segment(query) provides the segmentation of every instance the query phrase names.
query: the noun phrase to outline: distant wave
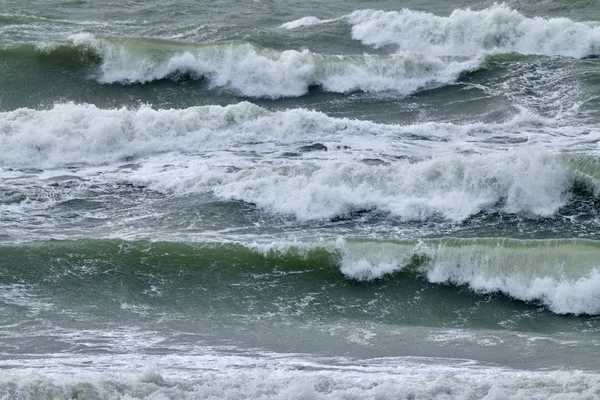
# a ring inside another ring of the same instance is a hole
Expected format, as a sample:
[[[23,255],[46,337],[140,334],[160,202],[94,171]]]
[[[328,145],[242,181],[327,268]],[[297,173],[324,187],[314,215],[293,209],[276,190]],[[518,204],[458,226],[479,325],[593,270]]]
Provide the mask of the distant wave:
[[[461,56],[480,55],[486,53],[518,53],[530,55],[581,57],[595,56],[600,54],[600,26],[596,23],[575,22],[567,18],[528,18],[505,4],[497,4],[482,10],[456,9],[448,16],[437,16],[431,13],[406,9],[399,11],[359,10],[336,20],[346,19],[351,28],[353,38],[373,47],[393,46],[398,50],[438,56],[444,55]],[[289,29],[295,29],[311,25],[329,23],[335,20],[321,21],[312,16],[310,20],[302,19],[286,23],[282,27]]]
[[[161,40],[139,39],[100,38],[89,34],[82,34],[71,37],[72,53],[67,52],[69,44],[38,44],[38,52],[49,56],[66,58],[96,64],[98,72],[93,77],[102,83],[141,84],[164,79],[205,79],[211,88],[222,88],[246,97],[259,98],[275,98],[304,96],[311,87],[319,87],[324,91],[337,93],[362,92],[374,93],[392,92],[399,96],[405,96],[423,90],[443,86],[454,82],[463,74],[478,69],[484,60],[450,57],[435,57],[410,53],[397,54],[385,56],[373,55],[324,55],[308,51],[285,50],[281,52],[256,46],[246,42],[233,42],[210,44],[188,44]]]
[[[316,17],[312,16],[308,16],[292,21],[283,24],[279,27],[281,28],[290,30],[313,25],[319,25],[325,23],[335,21],[333,20],[322,20]]]

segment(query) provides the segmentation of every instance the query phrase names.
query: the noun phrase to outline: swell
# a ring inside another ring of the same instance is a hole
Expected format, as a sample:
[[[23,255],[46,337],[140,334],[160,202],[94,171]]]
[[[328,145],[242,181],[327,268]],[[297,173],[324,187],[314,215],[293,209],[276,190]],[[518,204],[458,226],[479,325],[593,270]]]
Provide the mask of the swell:
[[[80,46],[75,46],[69,43],[63,43],[44,46],[43,45],[23,44],[17,46],[5,47],[0,47],[0,57],[5,60],[19,60],[24,59],[28,62],[76,64],[91,65],[98,65],[101,61],[101,57],[92,49]]]
[[[246,296],[255,292],[276,298],[281,290],[288,293],[283,297],[303,297],[309,293],[335,303],[336,292],[345,296],[350,282],[363,282],[358,291],[377,293],[391,301],[413,301],[412,292],[422,291],[421,282],[436,285],[449,285],[455,289],[430,291],[425,307],[435,307],[436,302],[449,302],[460,308],[465,300],[463,286],[478,294],[499,294],[534,305],[541,304],[556,314],[600,315],[600,271],[598,261],[600,254],[600,242],[574,239],[550,240],[519,240],[504,238],[441,238],[416,241],[388,241],[347,239],[313,242],[280,242],[260,244],[221,243],[216,244],[105,240],[51,241],[1,247],[3,284],[59,285],[61,292],[93,286],[98,293],[103,291],[97,287],[107,285],[109,292],[115,278],[125,287],[162,286],[164,296],[194,296],[194,287],[201,286],[208,293],[221,293],[214,300],[218,303],[226,291],[232,296]],[[406,291],[407,298],[402,300],[395,295],[390,285]],[[241,286],[247,288],[240,292],[234,289]]]

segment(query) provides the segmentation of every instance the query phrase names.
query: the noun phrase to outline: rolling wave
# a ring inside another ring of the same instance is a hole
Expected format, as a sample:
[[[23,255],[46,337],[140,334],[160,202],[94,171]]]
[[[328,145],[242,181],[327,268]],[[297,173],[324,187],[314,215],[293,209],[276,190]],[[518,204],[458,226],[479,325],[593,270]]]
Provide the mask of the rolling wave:
[[[417,277],[435,284],[463,285],[478,293],[501,293],[515,299],[528,302],[539,302],[556,314],[600,315],[600,266],[597,260],[600,250],[598,241],[570,239],[552,240],[522,240],[502,238],[444,238],[409,241],[339,240],[329,245],[329,250],[337,254],[337,264],[345,277],[362,281],[389,279],[401,279],[394,275],[400,272],[415,273]],[[277,243],[258,247],[266,255],[306,252],[309,256],[315,252],[310,247]],[[308,260],[307,265],[315,265]]]
[[[560,240],[465,239],[448,238],[421,241],[414,245],[387,243],[377,246],[361,244],[349,250],[341,262],[341,270],[347,276],[358,279],[375,279],[411,266],[429,282],[466,286],[479,293],[492,293],[499,292],[517,300],[540,302],[553,312],[560,314],[585,314],[596,315],[600,313],[600,272],[596,258],[600,249],[597,242],[570,239]]]
[[[457,222],[464,221],[482,212],[496,212],[521,215],[532,218],[554,216],[563,207],[569,205],[575,190],[579,190],[589,199],[594,199],[598,192],[598,177],[574,166],[570,159],[547,153],[531,154],[527,151],[477,156],[447,156],[417,163],[406,161],[375,165],[358,161],[349,162],[327,161],[277,166],[269,165],[234,170],[196,163],[190,168],[165,171],[149,166],[125,177],[136,185],[145,185],[152,189],[181,196],[196,193],[212,193],[220,199],[228,201],[242,201],[254,204],[268,213],[290,216],[300,221],[312,221],[348,218],[354,214],[366,211],[378,212],[405,221],[420,221],[442,219]],[[590,163],[597,166],[597,162],[591,159]]]
[[[370,92],[394,91],[401,95],[407,95],[417,91],[445,85],[453,82],[463,73],[475,70],[481,65],[481,60],[460,60],[409,54],[382,56],[328,56],[307,51],[288,50],[281,52],[260,48],[248,43],[238,42],[193,46],[176,45],[141,40],[111,41],[88,35],[79,35],[72,38],[75,45],[94,50],[102,59],[97,80],[103,83],[145,83],[157,80],[180,77],[183,73],[195,79],[206,78],[211,87],[232,90],[244,96],[273,98],[301,96],[307,94],[310,87],[317,86],[328,92],[345,93],[357,91]]]
[[[439,296],[457,296],[463,286],[477,293],[500,293],[516,300],[543,305],[556,314],[600,315],[600,244],[596,241],[572,239],[552,240],[521,240],[502,238],[449,238],[396,241],[345,239],[330,240],[259,243],[225,243],[217,244],[104,240],[48,241],[2,247],[1,258],[14,260],[5,270],[20,275],[24,284],[37,284],[40,279],[47,285],[61,285],[63,280],[82,279],[82,285],[108,285],[106,289],[96,288],[103,293],[110,287],[116,264],[119,268],[118,279],[128,285],[139,285],[143,268],[153,272],[144,279],[155,286],[157,281],[163,282],[165,296],[172,292],[168,285],[176,286],[183,275],[190,285],[195,279],[204,280],[207,274],[221,276],[222,283],[243,281],[244,285],[259,285],[254,289],[261,290],[272,281],[291,285],[298,290],[321,293],[323,283],[329,282],[333,291],[346,280],[371,282],[373,291],[383,290],[390,281],[409,286],[414,279],[436,285],[442,284],[456,286],[458,290],[437,292]],[[44,273],[28,267],[39,263],[47,266]],[[67,261],[59,257],[66,252],[70,255]],[[255,276],[261,276],[262,282],[255,282]],[[31,272],[20,270],[25,265]],[[438,300],[452,302],[452,298]]]
[[[81,67],[92,70],[91,78],[105,84],[142,84],[164,79],[177,80],[184,79],[205,80],[210,88],[230,91],[241,96],[256,98],[272,98],[305,96],[313,86],[328,92],[339,93],[361,92],[372,93],[389,92],[401,96],[454,83],[461,75],[478,69],[483,60],[452,57],[435,57],[410,53],[387,55],[324,55],[305,50],[300,51],[294,50],[278,51],[259,47],[246,42],[233,42],[209,44],[193,44],[141,38],[102,38],[87,34],[73,35],[70,43],[40,43],[36,46],[28,45],[1,49],[0,53],[8,57],[24,57],[35,58],[32,62],[41,63],[46,56],[49,62],[54,60],[72,64],[79,63]]]

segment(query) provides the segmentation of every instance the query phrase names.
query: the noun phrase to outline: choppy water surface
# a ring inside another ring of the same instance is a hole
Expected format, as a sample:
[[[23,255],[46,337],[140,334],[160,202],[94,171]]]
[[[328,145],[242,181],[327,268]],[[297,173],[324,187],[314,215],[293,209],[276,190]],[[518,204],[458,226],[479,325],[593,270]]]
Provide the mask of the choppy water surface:
[[[222,1],[209,5],[188,1],[148,2],[104,0],[93,4],[85,1],[5,2],[0,9],[0,369],[0,395],[9,398],[231,398],[592,399],[600,396],[600,377],[596,354],[600,351],[599,116],[600,11],[588,1],[505,2],[352,2]]]

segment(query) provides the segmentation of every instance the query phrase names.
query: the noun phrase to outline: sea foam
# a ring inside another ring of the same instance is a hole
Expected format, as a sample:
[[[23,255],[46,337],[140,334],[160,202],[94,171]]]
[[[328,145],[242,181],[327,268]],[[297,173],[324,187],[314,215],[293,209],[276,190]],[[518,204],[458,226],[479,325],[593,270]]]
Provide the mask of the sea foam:
[[[555,155],[541,153],[531,156],[527,151],[514,153],[479,156],[448,156],[418,163],[399,161],[389,165],[372,165],[354,161],[342,162],[331,160],[322,161],[317,164],[300,162],[281,166],[259,166],[235,171],[200,165],[181,171],[159,171],[151,169],[140,169],[140,182],[153,188],[179,194],[211,192],[222,200],[239,200],[254,204],[270,213],[288,215],[303,221],[319,220],[346,217],[355,212],[370,211],[385,213],[405,221],[419,221],[435,218],[462,221],[482,211],[491,210],[535,216],[551,216],[567,202],[570,190],[576,177]]]
[[[529,55],[538,55],[580,57],[594,56],[600,54],[600,28],[597,23],[576,22],[566,18],[527,17],[503,3],[479,10],[465,9],[456,9],[448,16],[438,16],[428,12],[405,9],[398,11],[388,11],[368,9],[356,11],[335,19],[321,20],[315,17],[306,17],[285,23],[281,27],[287,29],[298,29],[345,20],[350,25],[353,38],[367,45],[377,47],[391,46],[398,51],[409,51],[437,56],[441,55],[468,56],[493,53],[519,53]]]
[[[251,150],[269,157],[286,152],[298,152],[300,147],[320,143],[328,151],[312,152],[309,157],[339,160],[344,156],[356,159],[404,158],[418,160],[460,152],[481,153],[512,148],[531,141],[542,148],[589,146],[600,134],[588,131],[582,140],[575,129],[561,127],[553,120],[540,117],[524,109],[505,122],[495,124],[475,123],[457,124],[432,122],[411,125],[385,124],[346,118],[334,118],[320,112],[301,109],[271,111],[248,102],[226,106],[202,106],[183,109],[155,109],[146,105],[135,108],[101,109],[93,105],[68,103],[58,104],[47,110],[20,109],[0,113],[0,166],[56,168],[72,163],[94,165],[110,163],[168,152],[198,153],[204,151]]]
[[[273,354],[269,356],[164,356],[159,360],[152,356],[96,357],[93,363],[104,367],[105,371],[98,371],[88,365],[90,358],[72,357],[60,357],[71,365],[86,365],[78,373],[64,372],[61,365],[52,365],[41,371],[40,367],[17,370],[8,369],[0,379],[0,390],[11,398],[30,398],[34,397],[130,399],[152,398],[161,399],[186,399],[209,398],[236,399],[247,397],[258,399],[329,399],[350,398],[373,399],[412,398],[424,400],[466,398],[497,399],[560,399],[593,398],[600,388],[600,379],[597,373],[576,371],[524,371],[480,365],[459,360],[404,358],[388,358],[368,360],[322,360],[282,354]],[[138,372],[141,365],[160,365],[162,370],[150,369]]]
[[[66,103],[49,110],[21,109],[0,114],[0,165],[7,168],[20,167],[62,168],[74,164],[85,166],[108,165],[134,161],[140,164],[135,171],[124,176],[107,174],[106,179],[122,179],[176,195],[208,192],[223,200],[236,200],[252,203],[269,213],[287,215],[302,221],[323,220],[348,216],[355,212],[370,211],[385,213],[405,221],[419,221],[434,218],[462,221],[481,212],[490,210],[534,216],[551,216],[567,203],[573,186],[582,182],[596,194],[598,177],[593,164],[577,163],[537,147],[526,147],[507,152],[488,149],[485,140],[479,148],[470,134],[473,128],[481,138],[487,137],[479,125],[428,124],[417,126],[388,125],[356,120],[332,118],[318,112],[304,110],[270,111],[249,103],[226,106],[193,107],[181,110],[155,110],[145,105],[135,110],[125,109],[102,110],[90,105],[76,105]],[[514,129],[520,135],[525,122],[521,116],[506,124],[486,126],[490,133]],[[470,150],[480,150],[483,154],[455,155],[468,144]],[[324,150],[307,152],[303,148],[316,142]]]

